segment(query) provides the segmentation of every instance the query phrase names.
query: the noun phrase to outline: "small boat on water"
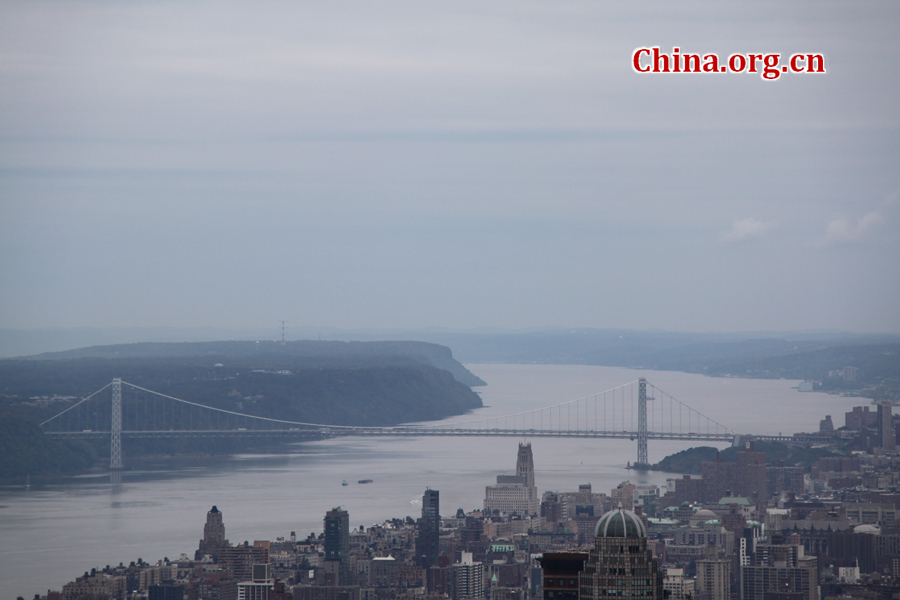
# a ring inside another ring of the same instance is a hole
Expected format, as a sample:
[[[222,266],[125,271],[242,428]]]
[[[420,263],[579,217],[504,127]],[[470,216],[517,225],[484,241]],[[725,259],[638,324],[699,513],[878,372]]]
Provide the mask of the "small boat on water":
[[[347,486],[349,485],[347,481],[343,479],[342,486]]]
[[[371,479],[362,479],[357,481],[360,484],[366,484],[371,483],[374,481]]]

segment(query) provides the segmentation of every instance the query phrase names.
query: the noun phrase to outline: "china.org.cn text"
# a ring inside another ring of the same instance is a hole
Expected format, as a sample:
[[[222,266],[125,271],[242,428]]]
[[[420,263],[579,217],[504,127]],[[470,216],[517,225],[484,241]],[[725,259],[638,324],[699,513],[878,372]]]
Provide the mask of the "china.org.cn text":
[[[722,61],[716,53],[702,54],[682,53],[679,47],[674,47],[670,54],[661,53],[658,47],[643,47],[635,49],[632,55],[632,68],[639,73],[759,73],[762,79],[772,81],[788,73],[826,73],[824,54],[818,53],[797,53],[790,55],[785,64],[781,64],[782,55],[778,53],[762,53],[732,54]]]

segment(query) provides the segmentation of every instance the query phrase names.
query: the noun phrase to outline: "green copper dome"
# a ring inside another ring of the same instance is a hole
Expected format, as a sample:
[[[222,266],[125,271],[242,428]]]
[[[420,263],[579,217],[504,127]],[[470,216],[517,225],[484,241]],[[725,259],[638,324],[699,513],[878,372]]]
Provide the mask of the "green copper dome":
[[[595,531],[595,537],[608,537],[635,538],[646,537],[646,529],[640,518],[633,512],[619,508],[611,511],[603,515],[598,522]]]

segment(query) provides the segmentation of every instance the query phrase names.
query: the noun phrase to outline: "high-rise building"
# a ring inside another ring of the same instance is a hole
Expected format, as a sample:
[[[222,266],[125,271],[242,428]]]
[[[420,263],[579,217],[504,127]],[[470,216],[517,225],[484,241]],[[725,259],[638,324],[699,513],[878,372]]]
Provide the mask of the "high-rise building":
[[[184,585],[177,585],[173,583],[168,583],[164,584],[153,584],[148,587],[148,600],[183,600],[185,596],[185,589]]]
[[[540,501],[535,484],[533,457],[530,443],[526,444],[520,444],[517,458],[516,475],[498,475],[496,485],[486,487],[486,495],[484,503],[484,509],[489,512],[495,510],[508,513],[517,513],[521,515],[529,515],[538,514],[540,510]]]
[[[203,538],[200,540],[199,547],[196,553],[195,557],[198,561],[205,555],[211,555],[215,560],[220,549],[228,546],[228,542],[225,538],[225,530],[222,514],[214,504],[207,514],[207,518],[204,528]]]
[[[737,452],[736,457],[736,463],[729,463],[717,456],[716,462],[705,462],[701,465],[703,488],[703,501],[707,503],[716,503],[726,496],[736,496],[754,499],[758,503],[765,503],[768,497],[768,480],[766,470],[766,453],[755,451],[753,442],[747,442],[746,450]]]
[[[274,587],[274,580],[271,576],[270,571],[270,565],[266,564],[254,564],[252,567],[252,578],[247,581],[243,581],[237,584],[237,600],[269,600],[272,591]]]
[[[439,500],[439,491],[427,489],[423,494],[422,505],[422,515],[418,522],[418,528],[416,542],[416,554],[419,565],[428,568],[437,563],[440,547],[440,523]]]
[[[706,503],[718,503],[723,497],[730,496],[735,492],[736,474],[736,464],[728,462],[719,457],[717,452],[716,462],[703,462],[701,465],[702,497],[702,501]]]
[[[857,375],[857,368],[852,366],[847,366],[843,368],[842,375],[844,382],[855,382]]]
[[[579,586],[579,575],[583,569],[588,553],[580,551],[569,551],[565,552],[544,552],[540,560],[542,576],[543,600],[578,600]]]
[[[252,547],[246,542],[238,546],[222,548],[219,553],[219,563],[229,570],[237,581],[244,581],[252,579],[253,573],[253,566],[259,564],[265,564],[269,562],[269,548],[264,544],[255,541]]]
[[[530,443],[524,444],[520,443],[518,449],[516,472],[517,476],[525,477],[525,485],[535,487],[534,469],[533,456]]]
[[[345,586],[350,584],[349,522],[349,513],[337,507],[326,513],[324,521],[324,541],[326,578],[329,573],[333,574],[334,585]]]
[[[474,561],[472,553],[462,551],[461,562],[453,565],[453,569],[455,577],[453,600],[473,599],[484,598],[484,567],[483,563]]]
[[[782,492],[789,492],[799,496],[804,492],[805,484],[804,471],[803,467],[785,467],[782,459],[777,466],[767,467],[766,471],[768,480],[767,488],[770,495],[777,495]]]
[[[615,488],[612,489],[610,496],[614,506],[620,507],[630,511],[634,511],[634,502],[636,486],[629,481],[624,481]]]
[[[798,600],[818,600],[818,573],[816,557],[805,557],[803,545],[797,544],[783,544],[779,538],[768,544],[757,544],[754,564],[741,567],[740,578],[741,600],[767,600],[777,594],[777,598],[788,598]]]
[[[879,403],[877,409],[877,418],[876,423],[878,434],[880,449],[893,452],[896,448],[895,432],[893,424],[892,409],[892,405],[890,401],[886,400]]]
[[[684,568],[666,567],[663,582],[664,591],[668,592],[668,600],[689,600],[695,597],[695,580],[684,576]]]
[[[845,426],[849,429],[858,431],[866,427],[871,427],[875,425],[877,418],[876,413],[871,412],[868,406],[858,406],[853,408],[851,412],[845,413]]]
[[[663,600],[663,575],[649,548],[644,522],[634,513],[620,508],[604,514],[597,523],[593,548],[590,552],[579,577],[579,600],[598,600],[631,598],[643,600]]]
[[[695,587],[696,591],[695,598],[699,600],[730,600],[730,584],[731,560],[703,559],[696,561],[696,582]]]
[[[758,503],[765,505],[768,497],[768,480],[766,470],[766,454],[762,452],[756,452],[753,441],[747,443],[746,449],[736,453],[736,484],[735,495],[754,499]]]

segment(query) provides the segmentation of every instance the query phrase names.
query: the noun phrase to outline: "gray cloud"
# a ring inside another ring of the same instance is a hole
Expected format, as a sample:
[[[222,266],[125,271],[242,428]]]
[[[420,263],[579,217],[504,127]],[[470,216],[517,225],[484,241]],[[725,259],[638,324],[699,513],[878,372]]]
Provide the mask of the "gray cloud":
[[[760,237],[773,228],[776,223],[763,221],[751,217],[735,219],[731,229],[720,234],[720,241],[725,242],[735,242]]]
[[[872,56],[898,56],[898,3],[610,3],[462,2],[451,5],[402,1],[313,3],[6,2],[0,5],[0,277],[0,326],[190,326],[259,327],[287,318],[292,324],[351,328],[588,326],[718,330],[837,328],[860,330],[899,329],[900,251],[892,208],[860,209],[853,199],[876,198],[899,188],[900,72]],[[769,83],[754,75],[642,75],[632,72],[632,49],[648,45],[697,52],[824,52],[828,75],[790,75]],[[842,290],[834,291],[834,272],[843,273]]]
[[[897,202],[897,195],[895,194],[884,201],[878,208],[867,213],[860,217],[854,219],[845,215],[839,215],[829,222],[826,227],[824,237],[819,241],[820,246],[849,245],[864,242],[877,232],[886,221],[891,209]]]

